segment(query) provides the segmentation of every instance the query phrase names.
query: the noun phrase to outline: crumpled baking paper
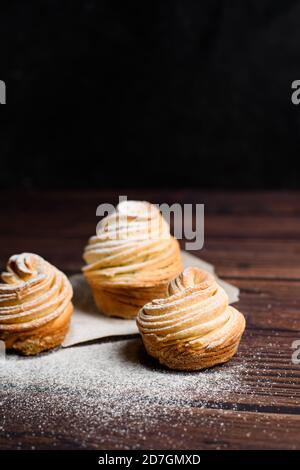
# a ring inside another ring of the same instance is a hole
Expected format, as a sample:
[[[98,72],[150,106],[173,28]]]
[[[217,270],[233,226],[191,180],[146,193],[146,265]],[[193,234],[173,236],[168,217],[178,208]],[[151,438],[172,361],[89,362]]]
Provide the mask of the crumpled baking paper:
[[[72,317],[71,326],[69,331],[63,343],[63,347],[67,347],[78,344],[102,338],[115,336],[134,335],[138,333],[138,331],[135,320],[130,320],[108,317],[99,312],[93,300],[92,293],[90,288],[82,274],[77,274],[70,277],[74,292],[73,302],[74,306],[74,313]],[[214,274],[214,266],[204,261],[189,253],[182,251],[182,258],[184,267],[193,266],[202,268]],[[229,298],[229,303],[233,303],[239,300],[239,289],[222,280],[218,279],[218,283],[225,289]]]

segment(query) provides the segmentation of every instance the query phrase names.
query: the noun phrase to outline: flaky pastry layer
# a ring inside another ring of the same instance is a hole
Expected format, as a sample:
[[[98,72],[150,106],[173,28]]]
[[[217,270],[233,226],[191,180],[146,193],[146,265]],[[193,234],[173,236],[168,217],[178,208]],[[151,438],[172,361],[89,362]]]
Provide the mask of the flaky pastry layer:
[[[71,284],[64,274],[41,257],[31,253],[24,253],[12,256],[8,261],[6,271],[1,274],[2,282],[0,286],[0,339],[5,341],[7,349],[13,349],[24,354],[32,355],[55,347],[61,344],[67,332],[73,309],[71,299],[73,294]]]
[[[168,285],[168,297],[154,300],[143,307],[139,312],[137,319],[137,324],[145,346],[149,354],[171,369],[186,370],[196,370],[205,368],[228,361],[236,352],[240,339],[245,328],[245,320],[243,315],[233,307],[228,305],[228,298],[226,293],[217,283],[213,275],[197,268],[187,268],[174,280]]]
[[[115,212],[103,219],[95,237],[91,237],[84,251],[84,259],[88,265],[83,268],[84,274],[92,288],[95,300],[100,310],[107,315],[133,318],[144,304],[156,296],[164,297],[168,283],[178,275],[182,268],[179,244],[170,234],[169,226],[155,206],[146,202],[126,201],[119,204]]]

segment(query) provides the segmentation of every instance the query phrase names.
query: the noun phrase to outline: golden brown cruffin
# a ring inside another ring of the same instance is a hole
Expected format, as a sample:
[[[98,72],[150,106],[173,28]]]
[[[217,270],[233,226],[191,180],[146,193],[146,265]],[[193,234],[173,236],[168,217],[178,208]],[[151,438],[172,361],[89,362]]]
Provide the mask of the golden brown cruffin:
[[[68,330],[70,320],[73,310],[73,306],[71,302],[72,294],[72,287],[68,279],[63,273],[39,256],[31,253],[22,253],[11,257],[7,264],[7,271],[2,273],[2,283],[0,283],[0,340],[4,341],[7,349],[12,349],[26,355],[34,355],[40,352],[54,348],[61,344]]]
[[[186,269],[174,280],[169,285],[167,298],[154,300],[146,305],[140,310],[137,319],[137,324],[147,352],[162,364],[172,369],[192,371],[210,367],[228,361],[236,352],[245,327],[245,320],[243,315],[233,307],[228,305],[228,298],[226,292],[217,283],[213,275],[201,269],[191,267]]]
[[[84,251],[84,259],[88,265],[82,269],[84,274],[92,289],[95,301],[100,311],[109,316],[116,316],[126,318],[134,318],[143,305],[156,297],[163,297],[166,293],[168,283],[180,273],[182,268],[179,244],[170,234],[169,226],[160,213],[157,207],[147,202],[135,201],[124,201],[119,204],[114,212],[102,220],[95,236],[91,237]]]

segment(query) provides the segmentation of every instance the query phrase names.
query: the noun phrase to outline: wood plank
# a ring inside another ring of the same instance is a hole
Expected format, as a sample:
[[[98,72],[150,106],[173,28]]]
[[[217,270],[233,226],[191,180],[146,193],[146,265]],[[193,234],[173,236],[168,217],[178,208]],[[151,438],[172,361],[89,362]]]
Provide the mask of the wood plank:
[[[240,239],[236,240],[226,239],[215,240],[211,239],[206,239],[203,250],[192,253],[215,265],[217,271],[220,277],[235,279],[283,279],[300,280],[300,245],[299,241],[261,240],[250,240]],[[58,229],[51,237],[45,223],[45,231],[43,236],[34,234],[35,228],[27,233],[20,229],[18,235],[0,233],[0,264],[3,266],[9,256],[13,253],[28,251],[37,252],[67,272],[79,272],[83,264],[82,255],[88,236],[76,236],[64,237]]]
[[[13,191],[0,191],[0,211],[17,207],[20,213],[25,207],[37,209],[43,207],[49,210],[54,207],[62,207],[69,208],[74,205],[80,208],[90,205],[94,207],[103,202],[116,204],[119,195],[127,195],[129,199],[144,200],[159,204],[165,202],[171,204],[176,202],[189,204],[204,203],[207,214],[225,214],[272,215],[300,216],[300,191],[222,191],[216,191],[192,189],[147,189],[116,188],[112,189],[86,190],[82,191],[74,190],[57,190],[35,191],[31,190]]]
[[[197,256],[215,265],[217,271],[220,276],[226,278],[237,278],[272,279],[276,280],[283,279],[300,280],[300,242],[291,240],[257,239],[213,239],[207,236],[206,237],[203,249],[194,253]]]
[[[209,251],[209,256],[200,256],[204,259],[215,264],[218,274],[237,286],[241,289],[241,300],[238,306],[248,317],[248,328],[252,327],[275,329],[275,328],[296,331],[300,331],[300,281],[284,282],[276,279],[276,275],[291,276],[292,268],[287,266],[283,272],[280,267],[272,269],[272,256],[269,257],[269,268],[264,267],[260,271],[255,265],[255,257],[252,257],[252,265],[247,270],[239,265],[247,258],[251,263],[251,256],[245,255],[244,260],[239,251],[232,258],[231,263],[236,262],[238,267],[227,265],[226,262],[230,257],[222,244],[222,250],[214,251]],[[62,245],[58,239],[54,240],[50,238],[39,239],[35,238],[22,239],[6,238],[1,237],[1,261],[5,262],[11,253],[25,251],[36,251],[68,274],[79,272],[83,265],[83,261],[81,256],[84,244],[82,240],[77,238],[65,240]],[[255,272],[265,276],[269,276],[272,280],[256,279]],[[295,261],[292,252],[289,257],[291,262]],[[224,266],[219,264],[224,254]],[[298,271],[295,267],[294,275],[297,276]],[[241,273],[242,271],[246,279],[242,279]],[[254,277],[248,280],[249,273]],[[230,248],[229,253],[235,253]],[[275,263],[277,257],[274,255]]]
[[[48,428],[41,427],[38,418],[24,426],[24,421],[8,422],[6,436],[0,436],[0,449],[94,449],[98,450],[125,449],[188,449],[206,450],[213,449],[222,449],[226,450],[235,449],[299,449],[300,443],[300,416],[291,415],[277,415],[264,413],[235,412],[228,410],[187,409],[177,410],[166,408],[155,416],[147,417],[147,409],[144,417],[148,418],[138,423],[126,412],[109,427],[85,427],[85,423],[76,426],[76,422],[67,422],[63,416],[55,415],[50,419]]]
[[[300,281],[293,282],[283,281],[256,280],[252,279],[245,280],[241,279],[228,279],[235,285],[240,288],[240,301],[236,304],[237,308],[247,315],[247,329],[254,328],[267,330],[290,331],[294,332],[300,335]]]
[[[187,399],[183,392],[176,400],[168,401],[168,397],[156,401],[156,397],[152,395],[150,407],[147,396],[152,390],[145,390],[144,405],[140,404],[136,409],[129,400],[122,405],[122,413],[114,415],[112,420],[106,420],[100,405],[93,409],[93,413],[78,413],[78,407],[66,409],[58,405],[60,397],[43,391],[29,389],[18,396],[15,390],[10,401],[6,393],[4,419],[0,436],[0,448],[48,448],[49,446],[59,448],[96,448],[100,449],[125,448],[148,448],[152,449],[165,448],[202,449],[219,448],[230,449],[241,448],[245,449],[262,448],[298,448],[300,443],[300,367],[291,364],[290,352],[290,343],[295,336],[289,332],[276,335],[262,331],[252,332],[248,330],[243,339],[238,355],[229,363],[221,366],[222,370],[235,371],[236,377],[233,385],[229,383],[229,393],[222,386],[222,393],[216,393],[214,389],[209,397],[206,390],[196,389],[190,390]],[[148,367],[150,373],[154,363],[140,344],[141,350],[139,357],[142,363]],[[32,393],[39,396],[39,400],[31,400]],[[215,373],[211,368],[208,374]],[[52,403],[57,403],[54,409]]]
[[[172,406],[176,410],[183,406],[194,408],[204,407],[211,409],[225,409],[236,411],[258,412],[279,414],[300,415],[300,365],[292,363],[292,354],[294,350],[290,347],[294,341],[300,339],[299,334],[295,332],[284,332],[273,330],[247,329],[244,334],[237,354],[230,362],[204,372],[207,378],[214,377],[215,371],[224,373],[224,383],[221,390],[212,390],[209,396],[206,389],[189,389],[187,396],[183,393],[169,403],[168,398],[164,400],[160,397],[156,404],[155,397],[151,397],[151,403],[158,405],[163,403],[167,406]],[[139,363],[148,369],[150,374],[152,369],[163,369],[155,360],[148,356],[139,338],[134,338],[131,340],[120,344],[120,353],[125,358],[129,358],[133,347],[138,350]],[[108,342],[104,340],[94,340],[93,343],[98,344]],[[152,391],[145,390],[145,396]],[[216,381],[216,387],[220,386],[220,382]],[[170,371],[170,381],[173,375]],[[121,341],[120,337],[114,341]],[[29,407],[28,414],[32,411]]]
[[[17,237],[13,236],[0,236],[0,264],[3,269],[7,261],[10,256],[15,253],[28,252],[36,253],[43,257],[56,266],[68,274],[72,274],[80,272],[84,262],[82,258],[83,251],[86,241],[80,238],[66,238],[60,237],[58,233],[56,236],[52,237],[47,236],[42,238],[38,237],[25,237],[21,236]]]
[[[82,236],[87,237],[95,232],[96,224],[99,219],[95,215],[97,206],[104,202],[116,202],[117,198],[112,192],[86,193],[68,193],[35,193],[23,196],[9,193],[2,193],[0,198],[1,226],[3,235],[24,235],[24,228],[30,227],[32,236],[54,236],[57,232],[62,237]],[[281,239],[300,240],[300,221],[298,203],[299,193],[289,199],[285,199],[285,204],[281,206],[277,196],[277,202],[269,201],[269,205],[260,201],[258,197],[251,196],[225,195],[222,199],[224,207],[220,209],[220,201],[210,196],[205,203],[205,232],[206,240],[213,238],[253,239],[257,238],[268,239]],[[173,202],[164,198],[160,192],[158,197],[154,193],[153,197],[147,199],[154,201],[159,199],[163,202]],[[183,203],[186,199],[179,194],[177,201]],[[145,199],[146,194],[139,194],[140,199]],[[199,202],[195,195],[194,202]]]
[[[108,426],[78,419],[75,412],[71,419],[45,408],[41,427],[40,415],[32,416],[29,409],[30,397],[20,396],[20,400],[5,403],[6,426],[0,425],[0,448],[50,448],[93,448],[97,449],[128,448],[213,449],[300,448],[300,365],[292,363],[292,343],[300,338],[300,192],[232,193],[186,190],[106,191],[0,192],[1,229],[0,234],[0,260],[2,265],[11,253],[34,250],[69,274],[79,271],[83,263],[81,256],[87,238],[94,233],[97,220],[94,210],[102,202],[116,202],[117,194],[126,194],[133,199],[144,199],[159,203],[166,202],[205,203],[205,245],[198,255],[216,266],[218,274],[238,286],[241,291],[241,299],[237,306],[247,317],[247,328],[236,357],[223,367],[238,370],[238,385],[228,395],[208,397],[202,390],[195,390],[192,397],[181,396],[177,403],[157,404],[156,414],[147,416],[146,406],[141,417],[135,416],[127,410]],[[150,371],[154,365],[141,349],[141,359],[148,362]],[[16,406],[20,413],[16,420]]]
[[[281,216],[279,217],[261,215],[261,216],[256,215],[250,216],[246,213],[242,215],[219,215],[217,216],[205,215],[205,234],[206,238],[243,238],[251,239],[255,238],[285,240],[283,239],[300,240],[300,217]]]
[[[49,236],[54,236],[59,233],[60,237],[68,237],[81,236],[88,237],[95,234],[97,224],[101,219],[95,215],[97,206],[91,205],[86,208],[85,213],[81,213],[79,209],[70,208],[70,211],[52,208],[52,212],[46,210],[30,212],[26,210],[22,214],[12,211],[2,213],[3,222],[1,223],[3,235],[26,236],[26,229],[31,226],[31,235],[43,237],[45,233]],[[224,238],[231,239],[262,239],[289,240],[300,241],[300,218],[296,217],[274,217],[238,215],[222,215],[214,216],[207,214],[205,216],[205,240]]]
[[[271,272],[264,270],[260,271],[255,266],[251,266],[251,274],[255,276],[255,271],[265,275],[269,274],[273,280],[243,279],[240,275],[240,269],[228,269],[228,264],[224,269],[217,261],[217,257],[211,256],[201,256],[205,260],[215,263],[219,275],[227,279],[241,289],[241,300],[238,307],[248,315],[248,327],[285,329],[295,331],[300,331],[300,319],[299,315],[300,305],[300,282],[294,281],[289,283],[276,280],[276,273],[279,274],[280,269]],[[65,241],[61,247],[60,242],[47,238],[42,240],[36,239],[19,239],[7,238],[1,245],[1,259],[6,260],[12,252],[36,251],[66,272],[71,274],[80,271],[83,264],[81,256],[83,245],[82,241],[76,238]],[[291,275],[291,268],[286,267],[285,275]],[[242,258],[239,254],[236,260],[238,264]],[[222,258],[223,250],[217,253]],[[271,270],[272,257],[270,257],[270,268]],[[294,259],[291,254],[291,261]],[[249,269],[246,274],[249,275]]]

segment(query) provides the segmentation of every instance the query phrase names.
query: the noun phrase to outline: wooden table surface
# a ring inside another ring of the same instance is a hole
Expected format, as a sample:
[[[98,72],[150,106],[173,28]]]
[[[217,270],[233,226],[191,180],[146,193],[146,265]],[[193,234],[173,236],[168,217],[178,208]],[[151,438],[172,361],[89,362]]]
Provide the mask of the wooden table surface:
[[[0,258],[2,267],[11,254],[26,251],[37,252],[68,274],[78,272],[82,265],[81,253],[87,239],[94,232],[97,219],[95,215],[96,207],[103,202],[116,202],[119,194],[126,194],[129,198],[144,199],[157,203],[205,203],[205,247],[196,255],[215,265],[218,275],[239,287],[241,292],[238,308],[246,315],[247,327],[240,348],[238,360],[252,362],[252,378],[250,373],[250,389],[235,394],[224,404],[214,403],[204,409],[191,404],[184,442],[179,428],[175,426],[168,430],[169,436],[167,447],[175,449],[291,449],[300,448],[300,366],[292,362],[292,343],[300,337],[300,192],[223,193],[188,190],[127,190],[104,191],[6,192],[0,193]],[[68,424],[62,422],[60,428],[41,436],[37,430],[34,437],[28,436],[23,428],[8,419],[6,425],[11,439],[6,439],[5,433],[0,434],[0,449],[14,448],[21,442],[23,448],[51,448],[55,440],[56,448],[80,448],[82,429],[78,422],[78,434],[72,439],[68,434]],[[159,436],[161,429],[150,429],[144,443],[137,443],[138,437],[127,433],[121,446],[133,449],[137,444],[143,448],[163,448],[164,444]],[[101,429],[89,431],[89,436],[84,436],[89,448],[103,448],[112,449],[117,446],[113,431],[110,436],[101,436]],[[225,426],[223,433],[219,425],[222,421]],[[24,422],[29,419],[24,408]],[[163,430],[164,421],[162,416],[161,425]]]

